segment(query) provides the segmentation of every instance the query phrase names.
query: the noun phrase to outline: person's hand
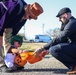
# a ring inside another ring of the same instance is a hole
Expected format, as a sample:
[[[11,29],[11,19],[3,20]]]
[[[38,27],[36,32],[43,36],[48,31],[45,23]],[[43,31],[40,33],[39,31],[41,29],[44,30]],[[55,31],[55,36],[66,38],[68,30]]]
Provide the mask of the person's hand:
[[[23,50],[23,52],[27,52],[27,50]]]
[[[45,51],[42,51],[39,55],[43,57],[48,54],[49,54],[49,51],[47,50],[43,50]]]
[[[44,48],[38,48],[40,49],[36,49],[34,53],[35,54],[37,55],[35,56],[39,56],[39,55],[43,50],[44,52]]]
[[[27,50],[19,50],[19,53],[27,52]]]
[[[42,51],[45,55],[49,54],[49,50],[45,50],[43,51]]]

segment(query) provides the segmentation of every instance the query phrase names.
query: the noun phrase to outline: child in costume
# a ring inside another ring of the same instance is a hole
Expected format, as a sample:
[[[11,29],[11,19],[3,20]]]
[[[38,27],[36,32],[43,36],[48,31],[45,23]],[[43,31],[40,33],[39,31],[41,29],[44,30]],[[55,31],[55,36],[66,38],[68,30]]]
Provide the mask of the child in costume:
[[[8,51],[4,59],[5,64],[7,68],[6,67],[6,71],[10,72],[18,70],[23,68],[23,66],[20,66],[14,63],[15,56],[16,57],[19,53],[18,46],[19,48],[22,44],[23,40],[22,36],[16,35],[17,36],[13,36],[10,41],[11,45],[11,46]]]

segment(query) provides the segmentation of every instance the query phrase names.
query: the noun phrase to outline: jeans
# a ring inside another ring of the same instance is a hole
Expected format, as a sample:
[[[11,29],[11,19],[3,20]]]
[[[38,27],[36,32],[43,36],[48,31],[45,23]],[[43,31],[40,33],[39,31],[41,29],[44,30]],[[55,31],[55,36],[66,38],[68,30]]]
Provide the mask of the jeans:
[[[76,66],[76,45],[72,43],[61,43],[59,44],[58,44],[49,48],[49,51],[52,55],[54,57],[64,64],[64,65],[70,69],[71,67]]]

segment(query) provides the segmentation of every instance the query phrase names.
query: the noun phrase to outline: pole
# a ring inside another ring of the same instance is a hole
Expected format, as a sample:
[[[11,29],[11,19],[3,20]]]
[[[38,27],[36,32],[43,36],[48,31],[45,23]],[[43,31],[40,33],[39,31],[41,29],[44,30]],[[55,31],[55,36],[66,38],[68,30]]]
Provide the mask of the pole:
[[[44,24],[42,24],[42,32],[44,35]]]

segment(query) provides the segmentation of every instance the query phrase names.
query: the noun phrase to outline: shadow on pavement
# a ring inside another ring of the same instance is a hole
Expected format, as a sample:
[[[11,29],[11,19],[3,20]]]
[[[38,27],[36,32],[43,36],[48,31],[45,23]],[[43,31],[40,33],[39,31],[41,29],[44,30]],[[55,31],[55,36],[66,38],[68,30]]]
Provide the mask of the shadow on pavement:
[[[48,68],[46,69],[25,69],[21,71],[18,72],[52,72],[56,74],[67,74],[65,73],[69,70],[67,69],[60,69],[52,68],[54,69]]]

